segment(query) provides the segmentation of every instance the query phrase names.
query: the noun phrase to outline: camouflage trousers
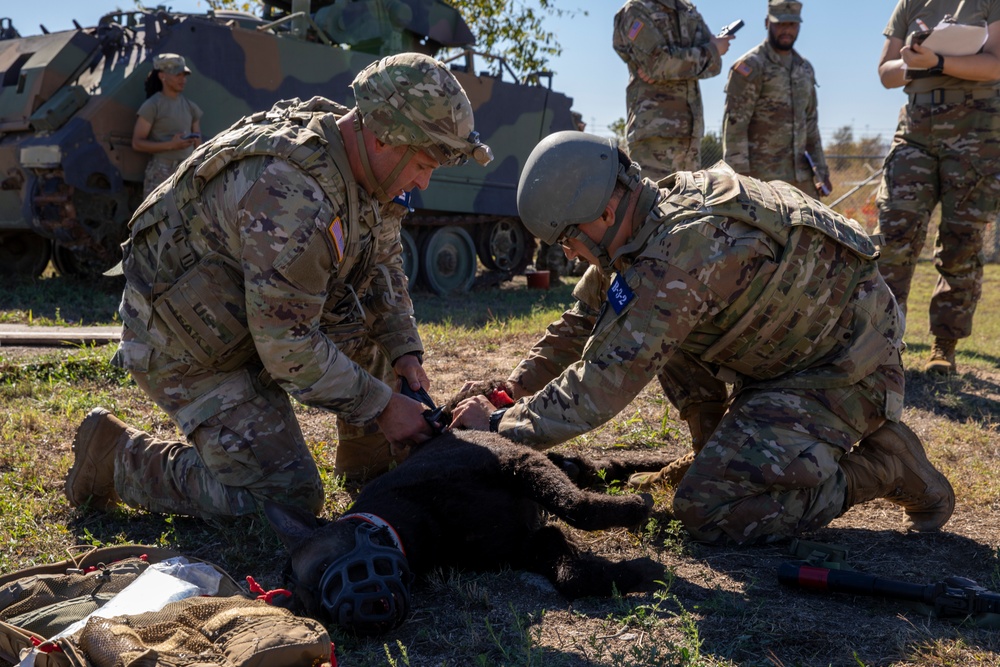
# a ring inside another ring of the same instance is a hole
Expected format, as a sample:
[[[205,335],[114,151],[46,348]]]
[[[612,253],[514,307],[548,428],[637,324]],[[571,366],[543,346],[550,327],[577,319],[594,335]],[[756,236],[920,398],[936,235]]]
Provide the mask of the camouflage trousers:
[[[628,146],[630,158],[639,164],[642,170],[642,176],[657,181],[677,171],[695,171],[701,169],[701,136],[688,138],[659,138],[630,142]]]
[[[251,363],[229,372],[196,366],[176,359],[141,342],[126,327],[115,363],[129,369],[138,386],[172,418],[187,437],[186,441],[162,439],[146,433],[133,438],[115,459],[115,489],[125,504],[150,511],[204,517],[230,517],[256,512],[258,500],[270,499],[318,514],[323,506],[324,493],[319,471],[303,436],[288,395],[257,365]],[[392,381],[394,374],[380,347],[366,337],[356,337],[350,341],[338,341],[338,348],[375,376]],[[339,442],[363,438],[367,446],[388,448],[388,443],[374,427],[354,427],[338,419]],[[381,443],[375,442],[372,433],[381,438]]]
[[[716,377],[702,364],[686,352],[678,351],[670,357],[657,376],[666,396],[672,405],[684,413],[685,409],[697,404],[708,402],[715,403],[725,403],[730,395],[726,383]]]
[[[143,186],[143,198],[148,197],[150,193],[173,174],[181,160],[176,160],[166,161],[158,159],[154,156],[149,161],[145,170]]]
[[[878,263],[881,272],[905,313],[914,269],[926,241],[929,217],[936,204],[941,203],[941,223],[934,247],[934,260],[939,276],[930,304],[930,331],[934,336],[955,339],[971,336],[974,313],[981,295],[984,258],[983,247],[987,223],[996,220],[1000,202],[1000,97],[949,104],[927,105],[909,104],[903,108],[890,152],[885,161],[882,183],[877,198],[879,212],[878,231],[885,237]]]
[[[882,366],[856,384],[838,388],[810,389],[775,388],[768,385],[738,389],[724,418],[676,489],[673,511],[694,538],[706,542],[732,541],[741,544],[765,541],[817,529],[844,512],[847,483],[838,463],[842,455],[888,420],[899,421],[904,387],[903,367],[897,363]]]

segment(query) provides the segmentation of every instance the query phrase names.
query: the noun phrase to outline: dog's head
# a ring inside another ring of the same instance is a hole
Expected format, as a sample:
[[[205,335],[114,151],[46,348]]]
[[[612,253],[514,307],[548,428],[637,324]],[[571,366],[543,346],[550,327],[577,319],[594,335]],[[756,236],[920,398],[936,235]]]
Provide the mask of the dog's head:
[[[306,614],[340,626],[362,636],[378,635],[390,630],[402,623],[409,611],[412,576],[406,558],[390,528],[359,515],[349,515],[333,522],[321,523],[311,514],[273,503],[265,503],[265,514],[291,555],[285,572],[287,583],[297,603]]]

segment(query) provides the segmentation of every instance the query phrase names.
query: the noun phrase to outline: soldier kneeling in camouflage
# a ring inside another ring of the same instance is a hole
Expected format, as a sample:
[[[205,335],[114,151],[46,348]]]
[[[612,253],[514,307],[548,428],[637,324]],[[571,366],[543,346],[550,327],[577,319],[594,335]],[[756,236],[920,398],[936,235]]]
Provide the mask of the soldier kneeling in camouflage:
[[[324,501],[321,480],[288,399],[335,412],[338,419],[337,474],[359,474],[387,469],[391,451],[431,437],[421,404],[392,390],[402,379],[414,389],[429,386],[401,259],[400,215],[385,215],[393,198],[414,187],[425,188],[434,169],[472,159],[486,165],[493,156],[474,131],[472,104],[456,79],[441,63],[413,52],[387,57],[363,70],[352,83],[357,106],[351,110],[322,98],[281,102],[269,111],[246,117],[198,149],[135,213],[122,265],[127,281],[120,311],[125,326],[115,362],[130,371],[137,384],[173,419],[187,437],[187,442],[165,441],[133,429],[98,407],[82,422],[74,443],[75,460],[65,484],[71,504],[108,507],[120,501],[148,510],[199,516],[236,516],[254,511],[264,497],[318,514]]]
[[[947,522],[954,508],[954,493],[947,479],[929,463],[918,437],[900,422],[905,387],[900,358],[904,320],[877,268],[873,244],[859,225],[781,181],[768,183],[736,174],[722,162],[706,171],[676,173],[657,184],[641,178],[638,168],[608,139],[567,131],[546,137],[530,155],[520,179],[517,207],[526,226],[545,243],[562,243],[568,256],[584,258],[594,266],[582,284],[613,273],[601,311],[593,285],[583,287],[582,302],[555,323],[507,383],[518,401],[507,409],[495,410],[482,398],[470,398],[456,408],[453,425],[492,430],[515,441],[545,449],[593,429],[623,410],[655,375],[691,426],[698,452],[676,487],[674,514],[697,540],[748,543],[818,529],[856,504],[883,497],[904,507],[912,530],[935,530]],[[672,469],[648,477],[638,476],[630,481],[641,488],[663,481]],[[726,382],[734,385],[733,396],[726,398]]]

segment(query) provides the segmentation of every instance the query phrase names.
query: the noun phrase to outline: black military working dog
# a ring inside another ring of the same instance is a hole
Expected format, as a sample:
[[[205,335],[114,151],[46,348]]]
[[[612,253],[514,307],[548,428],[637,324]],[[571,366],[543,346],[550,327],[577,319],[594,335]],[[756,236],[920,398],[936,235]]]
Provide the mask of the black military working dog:
[[[648,557],[616,563],[579,550],[558,526],[545,524],[544,510],[583,530],[640,526],[649,516],[653,499],[646,495],[607,495],[580,489],[563,470],[570,470],[576,478],[595,479],[598,465],[582,459],[546,455],[488,432],[448,431],[417,447],[401,465],[368,483],[360,492],[348,514],[331,523],[273,504],[265,505],[266,516],[291,553],[286,574],[295,610],[368,636],[388,631],[406,618],[413,574],[448,566],[478,570],[500,569],[505,566],[544,574],[566,598],[611,594],[614,586],[623,592],[649,585],[664,569]],[[611,471],[617,479],[631,471],[657,469],[666,464],[662,461]]]

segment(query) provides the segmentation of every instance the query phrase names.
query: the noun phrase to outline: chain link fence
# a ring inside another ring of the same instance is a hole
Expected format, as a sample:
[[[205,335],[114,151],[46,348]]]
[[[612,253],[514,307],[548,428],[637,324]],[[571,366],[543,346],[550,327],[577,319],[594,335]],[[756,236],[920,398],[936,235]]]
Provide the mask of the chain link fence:
[[[871,233],[877,227],[877,209],[875,203],[875,196],[881,181],[881,171],[884,155],[840,155],[827,153],[826,159],[831,171],[832,194],[823,201],[839,212],[858,221]],[[989,224],[984,245],[985,260],[990,263],[1000,263],[1000,228],[999,219]],[[714,135],[708,134],[702,144],[702,163],[705,168],[722,158],[722,146]],[[922,254],[929,259],[933,252],[933,241],[940,216],[940,208],[936,207],[931,218],[928,239]]]

